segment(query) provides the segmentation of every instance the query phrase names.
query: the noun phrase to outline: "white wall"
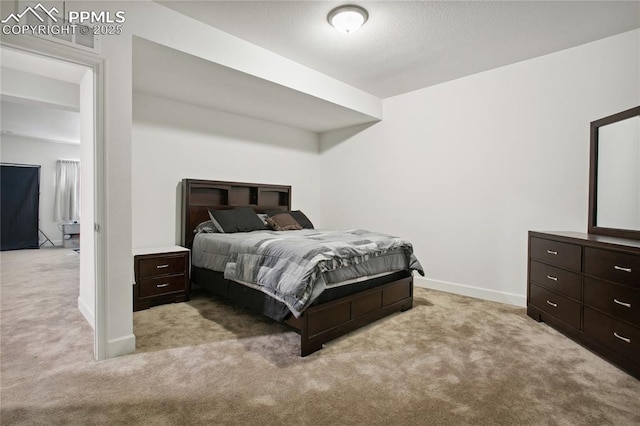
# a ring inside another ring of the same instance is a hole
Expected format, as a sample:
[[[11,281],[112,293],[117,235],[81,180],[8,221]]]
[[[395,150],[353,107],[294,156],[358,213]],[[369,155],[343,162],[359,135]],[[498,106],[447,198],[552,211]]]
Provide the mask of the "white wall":
[[[458,293],[524,305],[526,291],[527,230],[567,230],[587,232],[589,123],[594,120],[638,105],[639,67],[638,46],[640,31],[635,31],[388,99],[384,103],[384,120],[339,144],[332,146],[332,133],[321,137],[323,170],[332,170],[324,175],[322,190],[325,220],[329,227],[364,227],[401,235],[411,240],[429,278],[417,283]]]
[[[56,245],[62,245],[62,237],[61,230],[58,226],[58,222],[54,221],[54,207],[56,179],[56,162],[60,159],[81,160],[81,149],[79,144],[72,144],[58,143],[29,138],[12,136],[3,134],[0,149],[0,159],[4,162],[41,165],[40,178],[40,202],[39,206],[40,227]],[[44,241],[44,237],[40,234],[40,242]]]
[[[319,190],[320,162],[317,134],[263,121],[167,100],[135,92],[133,106],[133,133],[132,168],[133,248],[174,245],[180,243],[180,214],[181,198],[180,183],[183,178],[189,178],[292,185],[293,207],[303,209],[311,219],[320,222],[321,207]]]

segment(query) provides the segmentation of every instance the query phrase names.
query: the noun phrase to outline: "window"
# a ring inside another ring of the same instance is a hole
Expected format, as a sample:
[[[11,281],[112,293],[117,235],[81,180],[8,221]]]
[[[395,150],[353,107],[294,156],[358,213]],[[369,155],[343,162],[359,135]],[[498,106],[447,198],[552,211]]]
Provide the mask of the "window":
[[[54,220],[59,222],[76,221],[80,219],[80,162],[72,160],[58,160],[56,168],[56,182]]]

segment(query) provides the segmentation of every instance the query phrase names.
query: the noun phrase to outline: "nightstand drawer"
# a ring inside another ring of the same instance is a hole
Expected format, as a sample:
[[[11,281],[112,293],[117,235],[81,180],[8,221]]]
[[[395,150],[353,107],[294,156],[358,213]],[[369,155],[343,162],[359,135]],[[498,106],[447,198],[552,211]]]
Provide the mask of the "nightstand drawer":
[[[585,276],[584,287],[584,304],[597,309],[618,319],[629,322],[636,326],[640,327],[640,291],[636,291],[631,288],[623,286],[608,283]]]
[[[539,309],[546,312],[555,317],[576,328],[580,329],[580,315],[581,307],[580,303],[571,300],[565,297],[548,290],[535,284],[530,284],[530,302]]]
[[[140,297],[148,297],[182,291],[186,291],[185,278],[184,274],[170,276],[158,277],[140,280]]]
[[[635,360],[636,362],[640,362],[640,329],[618,321],[606,315],[604,315],[585,307],[584,312],[584,332],[594,337],[611,348],[624,355]]]
[[[580,272],[581,268],[582,246],[538,238],[532,237],[530,240],[530,257],[534,258],[548,264]]]
[[[581,295],[581,291],[582,275],[552,266],[533,260],[531,260],[530,273],[531,280],[547,288],[572,298],[580,300]]]
[[[588,247],[585,250],[585,273],[603,279],[640,288],[640,256],[606,250],[602,250]]]
[[[183,273],[186,271],[186,266],[185,257],[182,253],[174,256],[157,256],[140,259],[139,264],[139,279],[142,280],[146,278],[162,275],[167,275]]]

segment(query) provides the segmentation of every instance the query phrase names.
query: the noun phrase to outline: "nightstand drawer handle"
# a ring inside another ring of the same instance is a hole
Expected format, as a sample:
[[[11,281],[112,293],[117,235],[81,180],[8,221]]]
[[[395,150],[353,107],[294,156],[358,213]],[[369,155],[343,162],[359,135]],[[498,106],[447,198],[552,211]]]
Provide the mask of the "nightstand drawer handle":
[[[614,298],[613,301],[617,304],[624,306],[628,308],[631,308],[631,304],[630,303],[622,302]]]
[[[555,308],[556,307],[558,306],[557,303],[554,303],[548,300],[545,302]]]
[[[615,337],[627,343],[631,343],[631,339],[624,337],[620,335],[616,332],[613,333]]]
[[[558,278],[553,276],[547,275],[547,278],[550,280],[554,281],[558,281]]]
[[[169,283],[163,283],[165,284],[160,284],[156,285],[157,288],[161,288],[169,286]]]
[[[615,264],[614,269],[625,272],[631,273],[632,271],[632,269],[630,268],[621,267],[616,265]]]
[[[553,255],[557,255],[558,253],[557,251],[547,250],[547,253]]]
[[[163,264],[165,265],[160,265],[156,266],[157,269],[161,269],[169,267],[169,264]]]

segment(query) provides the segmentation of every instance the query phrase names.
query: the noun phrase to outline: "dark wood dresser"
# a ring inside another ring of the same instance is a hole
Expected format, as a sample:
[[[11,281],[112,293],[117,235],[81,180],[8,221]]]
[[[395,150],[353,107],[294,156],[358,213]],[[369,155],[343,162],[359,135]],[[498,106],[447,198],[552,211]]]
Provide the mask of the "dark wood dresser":
[[[141,249],[134,250],[134,274],[135,280],[133,292],[133,310],[137,311],[161,304],[185,301],[189,300],[190,288],[190,251],[184,247],[174,246],[172,247],[165,247]]]
[[[640,379],[640,241],[636,240],[568,232],[537,232],[529,231],[528,289],[527,296],[527,314],[538,321],[543,321],[636,377]]]

